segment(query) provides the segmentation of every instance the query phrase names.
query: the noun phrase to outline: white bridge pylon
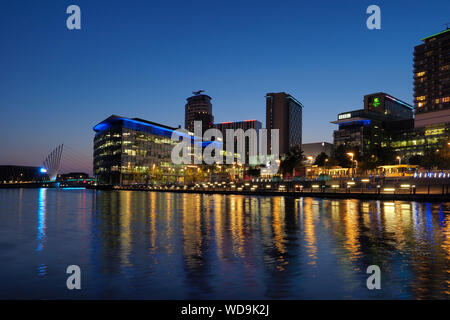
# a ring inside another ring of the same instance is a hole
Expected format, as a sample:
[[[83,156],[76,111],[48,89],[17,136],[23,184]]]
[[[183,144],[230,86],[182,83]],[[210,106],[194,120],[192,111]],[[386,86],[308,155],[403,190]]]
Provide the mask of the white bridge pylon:
[[[61,144],[52,151],[43,162],[44,167],[47,171],[50,181],[55,181],[56,179],[59,168],[64,144]]]

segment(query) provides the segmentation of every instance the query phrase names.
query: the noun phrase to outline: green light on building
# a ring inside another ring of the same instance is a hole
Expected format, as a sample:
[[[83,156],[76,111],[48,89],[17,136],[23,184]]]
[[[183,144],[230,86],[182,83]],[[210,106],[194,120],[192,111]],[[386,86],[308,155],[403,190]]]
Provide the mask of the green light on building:
[[[377,97],[376,96],[373,100],[373,106],[376,107],[380,106],[381,102],[380,104],[380,99]]]

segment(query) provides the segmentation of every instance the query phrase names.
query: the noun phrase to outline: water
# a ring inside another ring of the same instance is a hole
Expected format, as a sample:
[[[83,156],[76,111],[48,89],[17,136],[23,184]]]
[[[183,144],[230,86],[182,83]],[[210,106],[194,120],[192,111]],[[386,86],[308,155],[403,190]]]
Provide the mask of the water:
[[[0,195],[0,298],[65,299],[97,298],[120,299],[331,299],[450,299],[450,203],[436,203],[394,202],[227,195],[207,195],[146,192],[41,189],[2,189]],[[68,290],[66,286],[66,267],[74,264],[81,267],[82,290]],[[380,266],[382,274],[381,290],[368,290],[366,286],[366,268],[374,264]]]

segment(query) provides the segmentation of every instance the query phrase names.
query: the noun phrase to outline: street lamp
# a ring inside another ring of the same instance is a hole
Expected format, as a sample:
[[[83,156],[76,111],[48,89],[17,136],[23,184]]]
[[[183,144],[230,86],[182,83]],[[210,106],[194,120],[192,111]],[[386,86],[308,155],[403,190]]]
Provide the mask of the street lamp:
[[[353,165],[354,163],[354,153],[350,152],[346,154],[351,157],[351,164],[352,174],[352,178],[354,175]]]
[[[399,165],[401,165],[401,158],[402,157],[398,156],[395,158],[399,161]]]
[[[354,153],[350,152],[346,154],[349,155],[351,158],[351,160],[353,163]]]

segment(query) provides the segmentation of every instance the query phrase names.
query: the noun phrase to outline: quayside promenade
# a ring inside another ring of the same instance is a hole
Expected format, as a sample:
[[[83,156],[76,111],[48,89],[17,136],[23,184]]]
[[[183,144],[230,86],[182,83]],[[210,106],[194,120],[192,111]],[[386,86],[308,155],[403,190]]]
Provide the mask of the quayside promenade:
[[[449,185],[422,185],[418,186],[405,184],[399,188],[393,187],[368,188],[364,187],[359,188],[355,187],[331,187],[314,185],[308,188],[289,188],[283,185],[274,186],[271,184],[260,186],[244,183],[240,186],[236,187],[224,187],[220,185],[209,184],[197,186],[160,186],[156,187],[144,186],[89,186],[88,188],[100,190],[118,190],[141,191],[205,194],[246,195],[271,196],[310,197],[344,199],[352,198],[356,199],[377,200],[395,200],[435,202],[450,202],[450,198]]]

